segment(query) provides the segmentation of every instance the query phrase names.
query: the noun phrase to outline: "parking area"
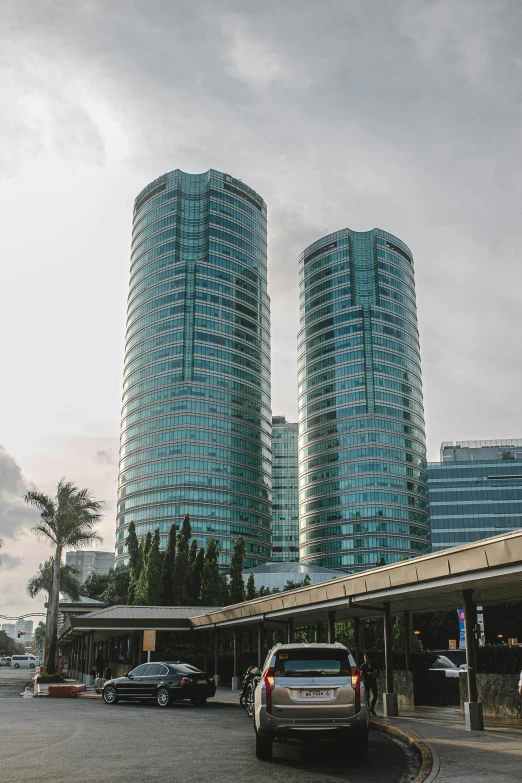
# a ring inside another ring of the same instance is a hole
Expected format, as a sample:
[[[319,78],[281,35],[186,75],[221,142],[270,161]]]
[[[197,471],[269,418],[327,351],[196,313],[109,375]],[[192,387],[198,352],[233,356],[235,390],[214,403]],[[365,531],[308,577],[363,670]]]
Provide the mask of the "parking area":
[[[121,703],[112,707],[96,700],[22,699],[19,695],[30,677],[8,669],[0,669],[0,783],[10,783],[21,778],[25,783],[47,783],[73,780],[77,783],[111,783],[165,780],[188,783],[212,778],[213,783],[228,783],[234,779],[251,783],[332,783],[342,781],[362,783],[406,783],[414,778],[418,767],[417,757],[412,751],[388,736],[371,731],[368,761],[354,762],[347,756],[334,758],[326,744],[309,747],[290,742],[275,744],[273,762],[261,762],[256,759],[254,733],[251,723],[240,708],[210,703],[205,708],[181,703],[164,710],[152,704]]]

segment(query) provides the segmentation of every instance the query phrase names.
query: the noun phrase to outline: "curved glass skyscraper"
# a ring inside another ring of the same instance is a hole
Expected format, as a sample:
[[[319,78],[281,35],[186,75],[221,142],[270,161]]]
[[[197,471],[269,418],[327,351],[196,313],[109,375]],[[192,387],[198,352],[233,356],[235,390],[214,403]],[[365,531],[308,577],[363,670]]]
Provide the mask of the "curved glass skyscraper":
[[[117,528],[116,562],[126,559],[124,541],[129,522],[134,520],[139,537],[159,527],[164,538],[172,523],[180,525],[185,514],[190,514],[193,533],[203,547],[210,536],[220,540],[223,566],[227,564],[236,536],[243,535],[247,548],[247,564],[252,566],[270,559],[271,491],[271,445],[269,303],[267,291],[266,206],[262,198],[239,180],[212,170],[195,176],[174,170],[151,183],[135,198],[124,376]]]
[[[300,559],[323,566],[355,571],[374,567],[383,557],[386,563],[430,551],[430,537],[421,370],[412,253],[402,241],[379,229],[360,233],[345,229],[322,238],[308,247],[300,257],[300,329],[298,341],[299,391],[299,481]]]

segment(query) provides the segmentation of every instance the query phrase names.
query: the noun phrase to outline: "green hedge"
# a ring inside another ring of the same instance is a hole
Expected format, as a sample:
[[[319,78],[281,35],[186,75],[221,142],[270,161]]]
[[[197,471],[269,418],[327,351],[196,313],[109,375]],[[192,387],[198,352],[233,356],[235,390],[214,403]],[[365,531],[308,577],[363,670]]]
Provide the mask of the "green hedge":
[[[486,673],[507,674],[517,674],[522,671],[522,647],[502,645],[488,645],[478,648],[478,658],[477,665],[478,671]]]
[[[424,651],[420,652],[412,652],[410,656],[410,670],[419,671],[425,671],[430,669],[437,657],[437,654],[430,651]],[[375,649],[368,651],[372,664],[382,671],[385,667],[385,662],[384,651]],[[393,668],[396,670],[403,670],[406,668],[405,663],[405,652],[393,651]],[[362,664],[362,660],[358,663]]]

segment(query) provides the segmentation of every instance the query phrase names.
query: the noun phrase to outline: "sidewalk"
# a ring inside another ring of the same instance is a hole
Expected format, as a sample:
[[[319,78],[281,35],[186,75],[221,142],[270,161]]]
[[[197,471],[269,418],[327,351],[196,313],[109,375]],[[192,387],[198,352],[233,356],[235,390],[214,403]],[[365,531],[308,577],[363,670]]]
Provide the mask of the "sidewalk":
[[[426,783],[491,783],[513,783],[517,780],[522,781],[522,720],[516,724],[486,723],[484,732],[468,732],[464,726],[464,718],[460,716],[459,708],[428,708],[418,707],[413,710],[402,710],[399,718],[379,718],[371,720],[408,730],[423,739],[430,748],[433,756],[433,768],[431,773],[426,779]]]

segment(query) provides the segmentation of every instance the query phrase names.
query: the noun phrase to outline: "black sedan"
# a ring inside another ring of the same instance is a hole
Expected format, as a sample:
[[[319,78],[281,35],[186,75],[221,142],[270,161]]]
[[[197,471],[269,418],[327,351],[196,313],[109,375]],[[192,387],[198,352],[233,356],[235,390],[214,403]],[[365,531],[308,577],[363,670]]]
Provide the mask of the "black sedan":
[[[102,695],[106,704],[115,704],[120,700],[149,700],[154,698],[160,707],[166,707],[174,701],[189,700],[196,705],[204,705],[209,697],[214,697],[216,689],[214,679],[198,669],[186,663],[179,661],[175,662],[158,662],[142,664],[122,677],[108,680],[104,684]]]

